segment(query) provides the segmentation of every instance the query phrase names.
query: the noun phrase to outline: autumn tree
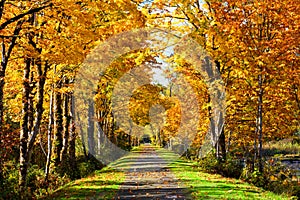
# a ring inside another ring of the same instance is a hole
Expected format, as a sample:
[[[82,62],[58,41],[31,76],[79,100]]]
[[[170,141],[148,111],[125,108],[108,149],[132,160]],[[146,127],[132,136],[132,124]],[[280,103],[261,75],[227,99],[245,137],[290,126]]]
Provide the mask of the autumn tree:
[[[1,59],[0,80],[1,78],[0,87],[0,122],[1,120],[0,128],[1,132],[3,129],[2,125],[3,117],[3,90],[5,82],[4,78],[8,63],[14,48],[16,46],[18,38],[20,37],[20,31],[24,28],[23,25],[26,21],[26,17],[49,7],[53,5],[47,1],[43,3],[36,4],[34,7],[28,8],[26,6],[30,1],[22,1],[19,5],[15,5],[11,2],[3,0],[0,2],[0,20],[1,24],[0,26],[2,43],[1,41]]]
[[[46,180],[50,170],[50,158],[60,158],[57,163],[67,157],[71,158],[74,167],[75,155],[75,141],[76,137],[74,119],[74,99],[72,93],[72,86],[68,83],[74,80],[79,65],[91,49],[97,45],[96,41],[100,42],[117,33],[134,28],[142,27],[145,21],[143,15],[136,8],[141,1],[120,1],[112,2],[90,1],[70,1],[66,2],[60,1],[21,1],[17,2],[9,1],[0,1],[1,58],[0,81],[0,125],[1,141],[7,141],[6,146],[19,141],[13,135],[9,136],[7,132],[3,132],[4,128],[16,132],[20,130],[20,191],[21,197],[26,198],[26,181],[27,171],[31,163],[30,155],[36,146],[36,139],[40,137],[40,145],[43,151],[43,141],[46,136],[42,134],[48,126],[47,134],[48,152],[43,152],[47,155],[46,174]],[[2,175],[2,155],[7,154],[1,153],[0,171]],[[62,134],[62,137],[56,137],[52,136]],[[52,153],[52,144],[56,150]],[[7,86],[4,81],[9,79]],[[17,80],[23,78],[22,82]],[[59,144],[57,149],[55,144]]]
[[[1,23],[2,43],[1,94],[1,129],[3,125],[3,90],[5,71],[9,66],[7,61],[11,57],[17,61],[18,65],[12,66],[18,70],[23,69],[23,85],[21,86],[23,91],[22,98],[22,115],[18,116],[21,122],[20,151],[20,190],[22,195],[25,190],[27,170],[30,164],[30,155],[42,125],[47,124],[43,117],[44,110],[49,108],[45,101],[45,94],[47,97],[48,92],[45,87],[49,88],[53,92],[55,97],[50,108],[48,143],[48,160],[56,154],[51,155],[52,131],[52,126],[55,134],[63,134],[58,141],[62,141],[61,146],[55,152],[60,158],[64,158],[69,147],[68,142],[69,136],[72,149],[69,149],[73,157],[75,156],[74,149],[75,136],[74,129],[74,118],[71,126],[71,124],[69,116],[75,114],[67,114],[71,109],[72,102],[64,88],[69,87],[66,78],[64,69],[70,66],[80,64],[89,50],[94,46],[96,40],[103,40],[112,35],[131,28],[142,26],[144,22],[141,13],[136,10],[136,6],[140,2],[120,1],[114,3],[95,1],[68,2],[56,1],[34,2],[36,1],[22,1],[17,4],[9,1],[1,1]],[[49,80],[49,73],[54,74],[53,82]],[[75,73],[76,68],[68,68]],[[49,161],[47,165],[49,174]],[[71,127],[72,133],[68,134]],[[62,83],[61,88],[57,87]],[[54,88],[47,85],[54,85]],[[62,95],[59,102],[59,95]],[[54,113],[53,121],[51,118]],[[16,76],[20,75],[14,72]],[[5,89],[8,91],[13,89]],[[10,115],[9,111],[5,111]],[[13,47],[16,47],[13,52]],[[14,118],[15,121],[19,119]]]
[[[293,13],[299,12],[299,7],[288,1],[284,2],[271,2],[265,1],[243,2],[231,1],[226,4],[219,3],[211,4],[211,9],[220,11],[215,14],[216,24],[213,29],[216,36],[218,30],[225,36],[227,36],[228,40],[220,44],[220,47],[228,48],[232,49],[232,55],[230,59],[234,61],[233,65],[240,65],[246,68],[248,75],[244,78],[252,87],[255,92],[253,95],[257,97],[257,102],[253,102],[256,107],[256,127],[254,137],[254,143],[257,139],[257,155],[260,172],[263,170],[262,159],[262,152],[263,138],[267,138],[266,136],[273,133],[282,127],[275,128],[270,129],[270,124],[275,125],[271,122],[272,118],[268,113],[271,112],[277,115],[282,115],[276,111],[285,112],[285,117],[289,118],[291,116],[279,104],[283,103],[284,105],[288,106],[284,98],[277,98],[269,91],[277,88],[277,93],[284,92],[291,86],[284,85],[280,92],[278,90],[278,81],[284,82],[283,78],[287,80],[290,79],[289,67],[295,67],[298,59],[297,55],[299,39],[297,36],[297,22],[299,19]],[[279,103],[276,110],[270,109],[277,102]],[[287,126],[285,131],[290,132]],[[264,129],[268,133],[263,133]],[[281,126],[287,122],[283,122]]]
[[[24,5],[29,2],[24,1],[18,5],[13,5],[13,3],[4,0],[0,2],[0,26],[1,36],[0,34],[1,40],[1,55],[0,78],[0,136],[1,140],[0,145],[2,150],[2,138],[4,138],[3,134],[5,130],[3,124],[4,126],[4,107],[3,105],[4,95],[5,77],[8,64],[19,37],[20,37],[21,31],[24,27],[24,25],[27,16],[51,6],[52,4],[48,2],[37,4],[34,7],[28,8]],[[0,179],[3,180],[2,178],[2,158],[0,158]],[[1,152],[2,156],[4,153]]]
[[[289,70],[297,71],[299,59],[298,34],[299,18],[297,13],[300,7],[289,1],[280,2],[260,1],[228,1],[224,2],[214,1],[179,1],[175,0],[166,2],[162,1],[153,2],[149,17],[151,24],[160,24],[181,31],[191,30],[188,35],[194,38],[210,53],[221,73],[226,86],[228,101],[226,131],[227,141],[231,140],[230,147],[242,145],[247,148],[254,147],[248,151],[259,160],[259,167],[261,171],[262,147],[263,139],[269,139],[279,137],[284,137],[281,130],[290,134],[295,128],[297,114],[290,108],[297,97],[293,83],[287,80],[295,80],[295,74]],[[278,85],[283,86],[279,91],[274,92]],[[165,10],[158,15],[156,10]],[[286,116],[275,118],[274,114],[278,116]],[[295,100],[287,100],[291,97]],[[241,140],[242,136],[247,140]]]
[[[122,98],[127,96],[138,85],[138,80],[147,80],[147,76],[143,76],[149,72],[150,67],[140,67],[140,69],[144,72],[135,76],[135,74],[131,72],[138,68],[140,63],[141,64],[152,59],[152,57],[147,50],[137,50],[123,55],[111,63],[108,67],[102,74],[99,81],[94,99],[95,101],[95,115],[97,126],[97,135],[91,135],[87,138],[93,138],[97,141],[94,142],[96,147],[95,154],[101,156],[114,149],[108,145],[116,145],[121,148],[127,149],[131,148],[131,142],[137,139],[132,133],[136,132],[133,125],[134,123],[131,118],[132,117],[128,111],[128,104],[130,99],[127,101]],[[133,77],[137,78],[136,82],[131,79]]]

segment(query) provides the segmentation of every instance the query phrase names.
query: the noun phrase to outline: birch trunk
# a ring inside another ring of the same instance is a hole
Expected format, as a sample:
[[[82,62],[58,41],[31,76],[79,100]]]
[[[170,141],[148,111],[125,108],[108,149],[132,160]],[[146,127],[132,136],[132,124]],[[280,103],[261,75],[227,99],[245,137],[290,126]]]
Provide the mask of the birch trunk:
[[[259,90],[258,97],[258,118],[257,122],[258,122],[257,126],[258,134],[258,159],[259,171],[261,172],[263,171],[262,154],[262,143],[263,129],[262,131],[263,125],[263,88],[263,81],[262,68],[260,68],[260,73],[258,77]]]
[[[30,91],[29,79],[30,73],[31,59],[26,59],[25,62],[25,66],[23,72],[23,79],[22,100],[22,115],[21,124],[20,145],[20,159],[19,180],[19,190],[21,195],[20,196],[21,199],[26,199],[26,181],[27,177],[28,161],[28,152],[27,154],[28,148],[28,138],[29,136],[28,131],[29,133],[28,125],[29,111],[28,113],[29,108],[29,104],[28,99],[29,99]]]
[[[62,136],[63,130],[63,123],[62,104],[62,96],[60,92],[60,91],[55,91],[54,96],[54,132],[53,151],[53,156],[54,166],[59,166],[61,162],[61,158],[60,157],[63,144],[62,140],[63,140]],[[59,81],[56,88],[58,90],[61,88],[61,82]]]
[[[61,156],[62,162],[66,162],[65,161],[67,157],[68,148],[69,144],[69,136],[70,132],[69,130],[70,126],[70,122],[69,105],[69,94],[65,93],[64,96],[64,112],[63,110],[64,116],[64,127],[63,144]],[[65,82],[65,84],[68,85],[69,83],[68,79],[66,77]]]
[[[48,147],[47,158],[45,170],[45,180],[47,183],[50,170],[51,157],[52,149],[52,139],[53,121],[53,89],[52,89],[50,97],[49,114],[49,121],[47,135],[47,145]]]

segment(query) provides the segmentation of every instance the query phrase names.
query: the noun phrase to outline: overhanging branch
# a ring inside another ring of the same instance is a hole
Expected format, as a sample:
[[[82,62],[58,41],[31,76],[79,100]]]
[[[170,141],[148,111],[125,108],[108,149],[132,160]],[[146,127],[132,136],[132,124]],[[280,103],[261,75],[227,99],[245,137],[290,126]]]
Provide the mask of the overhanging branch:
[[[50,7],[54,4],[52,3],[49,4],[41,7],[31,9],[28,11],[24,13],[18,15],[8,20],[0,25],[0,30],[2,30],[7,26],[12,23],[15,22],[24,17],[27,15],[35,13],[40,11],[48,7]]]

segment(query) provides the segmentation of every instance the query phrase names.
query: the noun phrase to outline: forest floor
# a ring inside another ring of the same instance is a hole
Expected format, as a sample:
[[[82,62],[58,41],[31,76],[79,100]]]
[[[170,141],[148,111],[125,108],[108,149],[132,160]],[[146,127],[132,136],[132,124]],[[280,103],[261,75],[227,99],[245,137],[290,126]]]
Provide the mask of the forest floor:
[[[49,196],[49,199],[122,199],[156,199],[160,200],[177,199],[289,199],[288,197],[280,196],[236,179],[226,178],[216,174],[210,174],[202,172],[196,167],[195,163],[180,159],[177,155],[164,149],[153,147],[149,145],[144,145],[126,156],[120,159],[103,169],[86,178],[74,181],[64,186]]]

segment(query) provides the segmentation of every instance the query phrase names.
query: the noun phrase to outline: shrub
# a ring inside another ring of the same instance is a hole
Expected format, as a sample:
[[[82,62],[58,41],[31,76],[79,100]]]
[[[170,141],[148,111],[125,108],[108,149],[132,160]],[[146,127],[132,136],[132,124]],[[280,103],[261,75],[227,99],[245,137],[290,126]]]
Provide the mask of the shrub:
[[[102,163],[92,156],[90,156],[88,160],[89,161],[85,161],[83,160],[78,164],[78,168],[80,176],[81,177],[85,177],[89,175],[95,171],[98,170],[102,169],[105,166]]]
[[[19,196],[18,185],[18,180],[19,176],[18,171],[18,166],[11,161],[7,162],[6,162],[3,167],[3,186],[1,189],[0,195],[0,199],[14,199]]]
[[[230,155],[227,155],[227,159],[224,161],[220,161],[220,163],[217,170],[218,170],[220,174],[227,177],[238,178],[241,176],[243,169],[243,164],[241,159],[239,159],[235,158]]]
[[[28,191],[30,196],[38,196],[44,193],[45,189],[44,184],[44,179],[45,175],[43,170],[41,169],[36,165],[32,165],[28,170],[27,179],[27,183]]]
[[[224,161],[217,159],[213,151],[206,156],[206,157],[199,160],[199,165],[200,169],[206,172],[213,173],[217,173],[222,175],[226,177],[231,177],[238,178],[242,179],[259,187],[262,187],[267,190],[280,194],[286,194],[290,196],[295,196],[300,197],[300,186],[298,182],[295,171],[290,169],[286,166],[278,162],[274,162],[273,160],[265,161],[264,164],[264,168],[263,172],[259,172],[258,168],[255,166],[253,171],[249,165],[244,167],[242,161],[228,155],[226,160]]]
[[[263,187],[266,183],[266,181],[262,173],[260,172],[259,171],[257,167],[255,167],[253,171],[247,166],[242,170],[242,172],[240,178],[259,187]]]
[[[199,165],[200,169],[206,172],[213,173],[217,173],[219,168],[220,167],[218,167],[220,163],[219,162],[215,155],[215,154],[213,151],[209,153],[205,156],[207,157],[202,158],[198,161],[199,163]]]
[[[47,194],[52,191],[71,181],[67,176],[60,177],[59,174],[53,172],[49,174],[49,180],[47,184],[44,180],[45,176],[44,171],[36,165],[29,166],[27,177],[27,184],[28,190],[26,195],[34,199]],[[13,161],[9,161],[4,164],[3,172],[3,179],[4,179],[0,194],[0,199],[19,199],[20,194],[19,193],[18,181],[19,177],[19,165],[12,162]]]
[[[207,156],[199,160],[199,165],[201,169],[207,172],[212,173],[218,173],[226,177],[228,177],[239,178],[242,172],[243,168],[243,167],[242,163],[240,159],[237,159],[229,155],[228,155],[226,160],[225,161],[217,158],[216,157],[214,152],[210,152]]]
[[[291,169],[284,165],[279,162],[275,162],[272,160],[270,160],[265,162],[263,174],[264,179],[266,184],[263,187],[267,189],[277,193],[285,193],[292,196],[296,195],[296,196],[300,197],[300,187],[298,183],[298,180],[296,176],[296,171]]]
[[[291,196],[295,196],[300,197],[300,186],[299,186],[295,171],[288,168],[287,166],[283,165],[279,162],[274,162],[273,160],[269,160],[264,162],[264,168],[263,172],[259,172],[257,168],[254,168],[254,171],[252,172],[248,169],[250,168],[245,167],[241,176],[241,179],[243,179],[250,183],[252,183],[257,186],[262,187],[267,190],[280,194],[284,193]]]

